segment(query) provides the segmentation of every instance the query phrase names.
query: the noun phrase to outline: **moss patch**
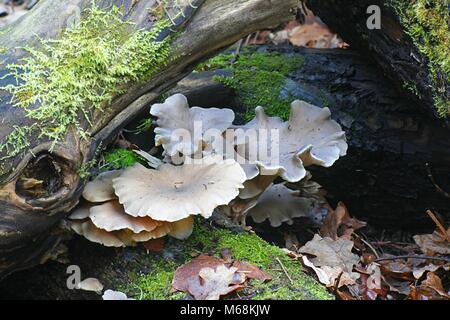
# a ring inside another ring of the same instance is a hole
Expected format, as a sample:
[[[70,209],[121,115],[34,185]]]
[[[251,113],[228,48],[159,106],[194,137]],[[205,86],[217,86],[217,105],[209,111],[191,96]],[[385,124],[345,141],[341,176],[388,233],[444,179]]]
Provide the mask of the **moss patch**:
[[[423,55],[429,59],[429,72],[433,87],[433,95],[435,106],[440,117],[446,117],[450,115],[450,101],[445,89],[450,80],[450,31],[448,25],[449,17],[447,0],[415,0],[411,1],[395,0],[390,0],[390,4],[396,11],[399,16],[407,34],[411,37],[414,43]]]
[[[232,72],[232,77],[227,77],[219,76],[214,78],[229,87],[235,89],[240,103],[244,106],[245,111],[241,116],[247,121],[251,120],[255,115],[254,110],[256,106],[261,106],[265,108],[266,113],[270,116],[278,116],[286,120],[288,119],[290,111],[290,105],[293,99],[289,93],[285,98],[280,97],[288,74],[298,69],[303,62],[303,58],[297,55],[288,56],[275,52],[266,53],[254,52],[245,52],[233,63],[229,62],[233,59],[233,54],[221,54],[200,65],[196,70],[217,69],[225,69]]]
[[[324,287],[302,272],[300,263],[291,259],[278,248],[267,243],[256,235],[247,233],[234,233],[228,230],[214,228],[202,222],[198,221],[193,235],[186,241],[169,240],[163,253],[155,254],[150,254],[145,262],[136,260],[129,274],[129,282],[118,287],[138,299],[183,299],[187,295],[183,293],[170,293],[172,277],[177,267],[189,261],[200,253],[218,256],[223,249],[230,249],[233,258],[251,263],[262,268],[272,276],[273,280],[266,283],[258,281],[251,281],[249,287],[238,293],[241,298],[258,299],[283,299],[292,300],[315,299],[333,299]],[[142,265],[148,266],[149,272],[142,273]],[[292,280],[292,284],[282,268],[285,267]],[[229,298],[237,298],[236,295]]]
[[[91,126],[92,113],[96,110],[104,110],[114,97],[124,93],[128,84],[146,79],[158,70],[167,62],[170,51],[170,37],[162,41],[156,41],[156,37],[164,29],[170,26],[170,21],[163,19],[158,21],[150,31],[136,30],[132,23],[124,21],[119,9],[115,7],[109,11],[105,11],[93,5],[84,12],[85,16],[78,26],[64,31],[59,40],[42,40],[39,49],[25,48],[29,55],[18,64],[9,65],[10,74],[17,78],[17,85],[10,85],[4,88],[12,94],[12,102],[14,106],[25,110],[26,116],[38,124],[33,127],[39,138],[47,138],[53,142],[50,152],[58,141],[63,139],[70,128],[74,128],[83,139],[89,137],[89,130],[85,130],[81,122],[82,117]],[[16,128],[0,146],[0,152],[7,151],[7,157],[16,156],[28,146],[14,142],[23,133]]]

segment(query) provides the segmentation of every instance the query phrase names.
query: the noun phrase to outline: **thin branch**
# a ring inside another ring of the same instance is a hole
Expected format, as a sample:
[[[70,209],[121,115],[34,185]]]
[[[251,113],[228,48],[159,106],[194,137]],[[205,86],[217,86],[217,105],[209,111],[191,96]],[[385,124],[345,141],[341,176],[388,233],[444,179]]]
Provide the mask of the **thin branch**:
[[[448,236],[446,228],[445,228],[436,216],[431,210],[427,210],[426,212],[428,215],[433,221],[442,234],[442,235],[445,239],[445,240],[450,242],[449,236]]]
[[[294,284],[292,279],[287,271],[287,270],[279,258],[276,258],[276,259],[280,265],[283,270],[285,274],[289,280],[292,286]]]
[[[389,257],[385,257],[376,259],[373,261],[377,262],[389,260],[408,259],[416,259],[433,260],[449,262],[450,264],[450,258],[442,257],[425,256],[415,255],[400,255],[402,256]]]

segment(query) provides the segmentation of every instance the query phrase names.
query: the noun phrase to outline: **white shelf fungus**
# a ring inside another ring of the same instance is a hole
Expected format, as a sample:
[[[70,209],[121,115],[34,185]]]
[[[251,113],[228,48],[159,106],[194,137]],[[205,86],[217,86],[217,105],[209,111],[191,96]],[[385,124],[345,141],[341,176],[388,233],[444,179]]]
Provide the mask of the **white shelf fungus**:
[[[224,160],[220,157],[210,156],[202,159],[199,163],[194,161],[180,166],[176,166],[169,164],[163,164],[156,170],[148,169],[137,163],[133,167],[127,168],[121,176],[113,180],[113,185],[120,202],[124,207],[127,214],[137,217],[150,217],[154,220],[175,222],[193,215],[201,215],[206,218],[210,217],[214,209],[218,206],[227,204],[238,195],[239,189],[243,187],[243,183],[246,179],[245,173],[239,164],[232,159]]]
[[[164,100],[166,102],[159,104],[155,104],[151,107],[150,114],[158,118],[156,122],[158,126],[155,130],[155,145],[162,145],[167,155],[173,156],[179,153],[186,155],[191,155],[202,149],[203,144],[209,144],[215,135],[210,136],[206,133],[212,131],[211,129],[220,134],[230,127],[235,117],[234,112],[230,109],[206,108],[195,107],[189,108],[187,98],[181,94],[176,94]]]
[[[257,148],[245,147],[245,143],[241,140],[246,137],[237,137],[237,152],[250,161],[259,172],[266,175],[278,175],[288,182],[299,182],[306,174],[305,166],[315,165],[330,167],[341,156],[346,155],[347,147],[345,135],[339,124],[330,118],[331,114],[329,108],[320,108],[299,100],[292,102],[290,119],[286,122],[277,117],[268,117],[261,106],[256,108],[256,118],[241,128],[245,130],[256,130]],[[266,152],[261,153],[261,147],[265,148]],[[245,153],[239,149],[245,149]]]

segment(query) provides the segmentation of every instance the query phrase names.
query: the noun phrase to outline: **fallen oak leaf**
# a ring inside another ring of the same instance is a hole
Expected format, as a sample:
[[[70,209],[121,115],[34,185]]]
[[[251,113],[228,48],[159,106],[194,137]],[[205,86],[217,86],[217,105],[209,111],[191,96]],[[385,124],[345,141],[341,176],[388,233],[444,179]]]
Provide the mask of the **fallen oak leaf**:
[[[199,276],[201,280],[195,277],[191,277],[188,282],[188,292],[197,300],[219,300],[221,296],[227,295],[237,290],[246,287],[240,284],[236,284],[237,281],[245,282],[245,275],[239,280],[236,279],[236,273],[238,269],[234,267],[228,268],[222,264],[215,269],[207,267],[203,268],[199,271]]]
[[[224,260],[213,256],[200,255],[200,256],[181,266],[176,269],[172,283],[172,291],[180,291],[187,292],[189,279],[194,278],[198,278],[199,273],[201,269],[209,267],[210,268],[215,268],[220,265],[222,265],[226,262]]]
[[[338,288],[344,285],[353,285],[359,277],[359,273],[353,272],[353,266],[359,262],[359,257],[351,252],[353,245],[353,241],[341,239],[335,241],[329,237],[323,238],[316,234],[313,239],[300,248],[299,252],[316,256],[309,259],[304,256],[302,257],[303,263],[313,269],[317,275],[320,282],[324,284],[328,287],[334,286],[338,278],[340,282],[336,284]]]
[[[299,252],[306,254],[314,255],[315,257],[309,260],[316,266],[326,266],[331,267],[340,266],[345,272],[352,272],[353,266],[359,262],[359,257],[351,252],[353,245],[353,241],[342,239],[336,240],[336,241],[328,237],[323,238],[317,234],[315,234],[313,239],[300,248]]]

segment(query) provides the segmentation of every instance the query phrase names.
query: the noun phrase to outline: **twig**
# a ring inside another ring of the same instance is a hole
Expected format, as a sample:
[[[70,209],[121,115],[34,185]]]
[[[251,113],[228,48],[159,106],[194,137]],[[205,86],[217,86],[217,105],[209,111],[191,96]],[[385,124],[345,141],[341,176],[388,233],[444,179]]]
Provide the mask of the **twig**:
[[[438,220],[436,216],[431,210],[427,210],[426,212],[428,215],[433,221],[441,232],[442,234],[445,238],[445,240],[450,242],[450,241],[449,237],[445,228],[439,220]]]
[[[339,286],[340,281],[343,274],[343,270],[339,275],[335,281],[334,285],[334,289],[333,291],[336,296],[337,294],[337,293]]]
[[[400,255],[402,256],[388,257],[380,258],[373,260],[376,262],[378,262],[388,260],[408,259],[410,258],[413,259],[435,260],[450,262],[450,258],[442,257],[425,256],[413,255]]]
[[[289,280],[292,286],[294,284],[292,279],[287,271],[287,270],[279,258],[276,258],[276,259],[280,265],[283,270],[285,274]]]
[[[429,164],[430,163],[426,163],[425,165],[427,170],[428,176],[428,177],[438,192],[442,194],[444,196],[448,198],[450,198],[450,193],[447,192],[438,185],[435,180],[433,174],[432,176],[431,170]]]
[[[355,233],[360,239],[363,243],[367,245],[375,255],[377,257],[375,258],[380,258],[379,254],[377,252],[373,246],[367,241],[363,239],[364,238],[359,235]]]

